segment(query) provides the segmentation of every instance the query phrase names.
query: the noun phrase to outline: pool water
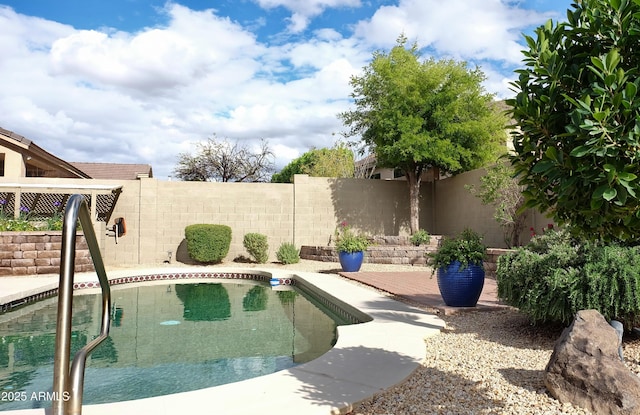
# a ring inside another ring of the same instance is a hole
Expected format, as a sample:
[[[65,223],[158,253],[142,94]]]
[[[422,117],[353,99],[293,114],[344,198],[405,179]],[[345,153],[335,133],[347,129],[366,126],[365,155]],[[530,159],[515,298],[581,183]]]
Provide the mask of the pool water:
[[[189,391],[234,382],[283,370],[319,357],[333,346],[336,340],[336,322],[316,306],[316,302],[296,291],[274,291],[264,282],[232,282],[138,286],[112,289],[112,323],[109,337],[89,356],[85,377],[84,404],[115,402]],[[57,298],[50,298],[0,316],[0,411],[50,406],[50,402],[31,398],[48,391],[52,388]],[[72,340],[72,355],[99,333],[101,300],[99,294],[84,294],[74,296]]]

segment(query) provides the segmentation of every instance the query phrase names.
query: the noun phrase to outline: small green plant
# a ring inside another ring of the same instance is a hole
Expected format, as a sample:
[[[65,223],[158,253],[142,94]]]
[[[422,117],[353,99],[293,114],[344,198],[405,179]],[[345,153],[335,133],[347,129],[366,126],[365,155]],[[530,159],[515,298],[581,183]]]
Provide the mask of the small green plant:
[[[281,244],[277,252],[276,251],[276,256],[279,262],[283,264],[291,264],[298,263],[300,260],[299,250],[295,246],[293,243],[286,242]]]
[[[346,221],[343,221],[335,231],[335,243],[336,249],[340,252],[344,252],[351,253],[363,251],[370,245],[370,242],[366,236],[354,232],[347,223]]]
[[[58,210],[52,216],[39,219],[34,219],[29,208],[25,206],[20,207],[18,217],[14,217],[12,212],[8,212],[7,203],[7,199],[0,199],[0,231],[48,231],[53,230],[57,231],[62,230],[63,216],[60,210],[61,203],[56,201],[53,205]]]
[[[46,225],[47,230],[62,230],[63,224],[64,216],[61,210],[62,206],[62,203],[58,201],[54,201],[53,205],[56,211],[53,215],[44,219],[45,227]]]
[[[429,243],[431,238],[429,234],[426,230],[420,229],[417,231],[411,236],[410,241],[413,245],[418,246]]]
[[[187,250],[191,258],[199,262],[210,263],[221,262],[228,253],[231,241],[231,228],[225,225],[209,224],[196,224],[185,227],[185,236],[187,244]]]
[[[460,262],[460,270],[464,269],[472,264],[477,265],[481,265],[486,255],[486,246],[483,244],[481,235],[470,229],[465,229],[456,237],[443,239],[437,252],[427,254],[428,262],[434,272],[439,268],[445,267],[456,261]]]
[[[249,233],[244,236],[243,245],[249,254],[253,257],[256,262],[261,263],[266,263],[268,259],[268,248],[267,236],[262,234],[256,233]]]

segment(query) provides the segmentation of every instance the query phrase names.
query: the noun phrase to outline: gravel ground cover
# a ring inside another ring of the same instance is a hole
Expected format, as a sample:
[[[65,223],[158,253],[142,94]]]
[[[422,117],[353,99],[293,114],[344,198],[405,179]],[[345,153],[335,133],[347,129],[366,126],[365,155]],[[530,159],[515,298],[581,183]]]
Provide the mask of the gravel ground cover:
[[[548,394],[543,382],[544,369],[549,360],[556,340],[562,332],[562,327],[532,327],[527,318],[515,310],[503,310],[484,312],[468,312],[442,317],[446,322],[446,329],[439,335],[426,339],[426,356],[423,365],[405,382],[358,405],[350,415],[457,414],[523,414],[527,415],[576,414],[591,414],[584,409],[567,404],[562,404]],[[636,374],[640,373],[640,342],[635,334],[628,334],[623,343],[625,363]]]

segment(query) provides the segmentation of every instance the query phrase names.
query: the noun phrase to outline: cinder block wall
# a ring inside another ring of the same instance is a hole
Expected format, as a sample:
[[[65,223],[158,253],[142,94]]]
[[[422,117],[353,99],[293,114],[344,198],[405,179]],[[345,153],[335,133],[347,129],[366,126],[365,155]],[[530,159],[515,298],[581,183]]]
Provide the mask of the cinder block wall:
[[[330,246],[336,226],[345,221],[354,228],[370,235],[409,235],[409,204],[407,183],[403,181],[321,178],[297,175],[293,184],[251,183],[216,183],[160,181],[152,178],[128,181],[26,178],[20,181],[43,186],[49,183],[76,186],[98,183],[123,187],[109,224],[97,223],[95,227],[105,264],[111,267],[138,265],[155,265],[171,259],[188,260],[184,243],[184,227],[197,223],[225,224],[232,228],[232,243],[226,260],[230,261],[241,255],[248,256],[241,243],[246,232],[266,233],[270,247],[270,260],[275,260],[275,252],[282,242],[292,242],[297,245]],[[482,204],[463,187],[467,184],[478,184],[483,171],[479,170],[466,173],[432,183],[426,182],[421,186],[420,226],[431,234],[453,235],[468,226],[485,235],[485,241],[492,247],[504,247],[502,230],[493,218],[493,208]],[[116,242],[109,229],[117,217],[125,218],[128,233]],[[543,229],[550,221],[538,214],[532,214],[527,228]],[[525,241],[530,232],[525,229]]]
[[[295,243],[299,245],[308,245],[327,246],[332,243],[336,227],[343,221],[356,230],[372,235],[409,235],[409,218],[408,189],[406,183],[398,181],[324,178],[311,177],[304,175],[296,175],[294,183],[294,221]]]
[[[297,175],[294,184],[171,182],[146,179],[121,182],[123,190],[112,217],[124,217],[127,225],[127,235],[119,239],[118,244],[110,237],[105,237],[104,250],[105,263],[112,266],[131,264],[157,264],[169,259],[169,251],[173,262],[177,257],[182,261],[187,260],[184,244],[184,227],[197,223],[211,223],[229,225],[232,229],[232,243],[226,260],[232,260],[241,255],[248,256],[242,244],[245,233],[254,232],[267,234],[270,247],[270,260],[275,260],[275,252],[282,242],[293,242],[299,247],[303,245],[328,246],[338,223],[345,221],[354,228],[373,235],[389,235],[408,234],[408,191],[405,183],[393,181],[321,178]]]
[[[487,173],[485,169],[479,169],[446,178],[435,182],[435,194],[433,203],[436,207],[432,212],[431,219],[435,225],[433,233],[452,236],[468,227],[483,235],[485,243],[492,247],[502,248],[506,247],[504,240],[504,230],[494,218],[495,207],[488,205],[483,205],[478,197],[465,188],[466,185],[480,186],[480,178]],[[529,228],[533,227],[540,234],[543,228],[553,221],[537,211],[529,210],[525,227],[522,234],[521,243],[527,243],[530,238]]]
[[[186,226],[199,223],[222,224],[232,227],[232,241],[227,260],[231,260],[240,255],[248,256],[242,244],[244,235],[252,231],[268,235],[271,256],[275,259],[275,251],[281,243],[293,241],[293,186],[289,184],[251,183],[169,182],[154,179],[143,179],[123,182],[123,191],[111,218],[124,217],[127,225],[127,234],[116,242],[108,236],[104,244],[105,262],[110,265],[127,264],[155,264],[170,260],[188,260],[184,243],[184,230]]]

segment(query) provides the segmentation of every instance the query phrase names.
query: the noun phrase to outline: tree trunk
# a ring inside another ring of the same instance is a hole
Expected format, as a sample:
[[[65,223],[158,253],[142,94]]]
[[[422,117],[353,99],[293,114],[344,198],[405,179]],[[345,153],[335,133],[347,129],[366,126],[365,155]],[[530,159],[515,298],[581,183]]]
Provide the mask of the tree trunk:
[[[411,234],[413,234],[420,229],[419,224],[419,212],[420,182],[420,178],[421,172],[418,173],[414,171],[406,171],[406,176],[409,188],[410,217],[410,230]]]

